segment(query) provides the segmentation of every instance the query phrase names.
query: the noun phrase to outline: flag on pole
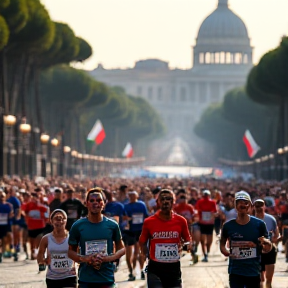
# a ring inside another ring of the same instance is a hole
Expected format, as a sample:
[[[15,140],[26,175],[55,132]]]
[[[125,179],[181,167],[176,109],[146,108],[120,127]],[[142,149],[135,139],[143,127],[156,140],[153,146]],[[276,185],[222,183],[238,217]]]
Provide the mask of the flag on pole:
[[[100,145],[102,143],[106,136],[104,128],[100,120],[97,120],[89,134],[88,133],[87,140],[92,141],[93,141],[98,145]]]
[[[132,147],[131,143],[128,142],[125,147],[122,153],[122,156],[127,158],[131,158],[132,157],[134,152]]]
[[[246,130],[244,135],[243,138],[243,142],[245,143],[249,157],[252,158],[253,158],[260,149],[260,148],[257,143],[256,143],[249,130]]]

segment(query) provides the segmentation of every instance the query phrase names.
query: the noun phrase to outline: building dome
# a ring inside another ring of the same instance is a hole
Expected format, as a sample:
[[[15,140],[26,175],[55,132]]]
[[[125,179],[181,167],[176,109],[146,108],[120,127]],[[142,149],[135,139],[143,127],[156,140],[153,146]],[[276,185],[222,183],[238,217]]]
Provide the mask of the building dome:
[[[228,7],[227,0],[225,1],[219,1],[217,9],[204,20],[199,30],[198,37],[196,38],[244,38],[248,39],[248,34],[247,29],[243,21],[232,11]]]
[[[196,44],[194,48],[194,64],[252,64],[252,48],[250,44],[250,40],[246,26],[239,16],[236,15],[228,6],[228,0],[218,0],[218,6],[203,22],[200,27],[196,40]]]

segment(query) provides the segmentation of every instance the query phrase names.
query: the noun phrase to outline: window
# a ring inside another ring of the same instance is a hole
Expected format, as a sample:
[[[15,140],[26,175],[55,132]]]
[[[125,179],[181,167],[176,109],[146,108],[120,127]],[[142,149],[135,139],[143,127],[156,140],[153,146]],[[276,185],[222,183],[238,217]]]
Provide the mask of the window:
[[[235,53],[235,57],[234,60],[235,64],[241,64],[242,62],[242,54],[240,53]]]
[[[231,54],[232,53],[228,52],[226,54],[226,63],[229,64],[231,63]]]
[[[220,55],[220,62],[221,64],[225,64],[225,59],[226,61],[225,56],[225,52],[221,52]]]
[[[163,100],[162,89],[162,87],[158,87],[158,101],[159,101]]]
[[[248,62],[248,55],[246,54],[244,54],[243,59],[243,63],[247,64]]]
[[[152,100],[153,98],[153,89],[154,88],[150,87],[148,89],[148,99]]]
[[[218,63],[216,64],[220,63],[220,55],[217,51],[215,54],[215,63]]]
[[[186,91],[185,87],[181,87],[180,94],[180,100],[184,102],[185,100],[186,102]]]
[[[205,55],[205,62],[206,64],[210,64],[211,62],[211,55],[208,51]]]

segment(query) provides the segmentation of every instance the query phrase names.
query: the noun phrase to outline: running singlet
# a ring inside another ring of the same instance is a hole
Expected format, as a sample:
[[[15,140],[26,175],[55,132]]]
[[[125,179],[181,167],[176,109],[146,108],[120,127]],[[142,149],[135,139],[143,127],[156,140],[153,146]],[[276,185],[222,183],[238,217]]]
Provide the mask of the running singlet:
[[[190,241],[190,234],[189,234],[187,222],[185,218],[175,213],[172,214],[172,219],[168,220],[163,220],[159,218],[159,210],[154,215],[149,217],[145,219],[142,231],[139,242],[145,243],[150,239],[150,259],[157,262],[168,263],[178,262],[180,260],[180,256],[178,252],[178,245],[183,238],[185,242]]]
[[[69,257],[68,259],[68,237],[61,243],[57,243],[54,238],[51,232],[47,237],[48,237],[48,245],[47,249],[51,259],[51,263],[48,267],[46,278],[49,279],[53,280],[64,279],[70,277],[75,277],[76,273],[74,263]]]
[[[0,204],[0,226],[8,226],[9,224],[9,213],[10,215],[12,208],[11,210],[11,206],[7,203],[3,203],[5,204]]]
[[[199,223],[208,225],[210,224],[214,224],[214,213],[217,213],[216,202],[210,199],[207,199],[203,198],[199,200],[198,201],[196,205],[196,210],[197,208],[198,212],[200,218]]]

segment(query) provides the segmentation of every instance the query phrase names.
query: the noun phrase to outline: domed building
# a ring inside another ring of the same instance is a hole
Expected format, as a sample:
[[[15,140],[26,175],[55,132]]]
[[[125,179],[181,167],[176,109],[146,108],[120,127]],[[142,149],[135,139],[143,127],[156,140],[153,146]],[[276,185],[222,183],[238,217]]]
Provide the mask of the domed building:
[[[247,29],[243,21],[229,8],[228,0],[218,0],[217,8],[204,20],[200,27],[192,53],[192,65],[190,70],[169,69],[169,63],[158,59],[149,59],[137,61],[134,67],[129,69],[105,69],[101,64],[90,74],[98,80],[113,86],[122,86],[131,95],[144,97],[158,110],[166,125],[168,132],[184,139],[189,143],[193,141],[193,128],[206,107],[213,103],[221,102],[226,92],[232,88],[244,85],[248,73],[252,66],[253,50],[251,46]]]

